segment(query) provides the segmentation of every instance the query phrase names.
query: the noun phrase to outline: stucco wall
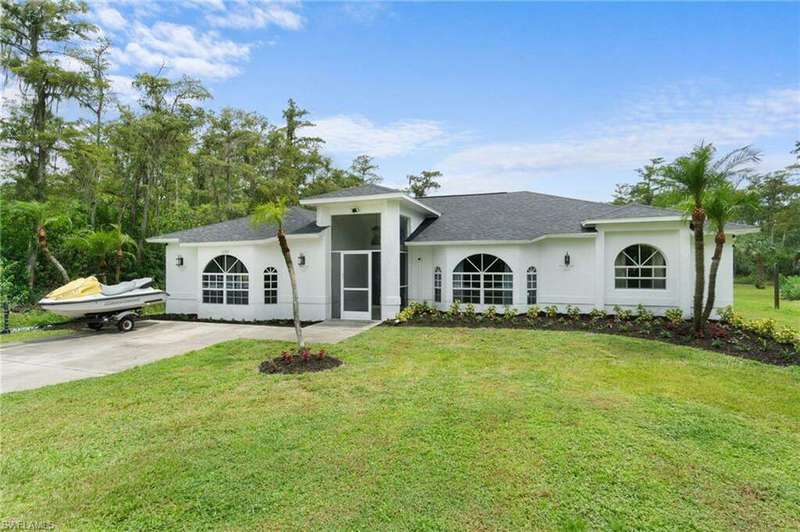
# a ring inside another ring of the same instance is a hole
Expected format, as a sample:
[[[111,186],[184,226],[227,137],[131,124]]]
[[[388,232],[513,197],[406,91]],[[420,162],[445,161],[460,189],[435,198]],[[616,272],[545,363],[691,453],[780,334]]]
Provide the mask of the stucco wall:
[[[681,308],[687,316],[691,313],[694,276],[691,232],[679,222],[671,225],[642,225],[617,224],[577,237],[549,238],[526,244],[498,244],[410,246],[411,281],[410,298],[415,301],[433,303],[433,276],[436,265],[442,268],[442,302],[436,306],[444,310],[452,303],[452,271],[463,258],[476,253],[488,253],[499,257],[507,263],[514,273],[514,308],[518,313],[527,310],[526,273],[529,266],[537,267],[537,302],[538,306],[557,305],[562,312],[568,304],[578,306],[584,313],[600,307],[611,313],[615,304],[630,309],[641,303],[658,315],[670,308]],[[617,254],[627,246],[640,243],[654,246],[664,254],[668,269],[666,289],[615,289],[613,265]],[[725,245],[717,281],[715,308],[720,308],[733,303],[733,253],[731,244]],[[710,237],[706,246],[706,277],[708,273],[714,242]],[[565,267],[564,256],[570,254],[570,265]],[[485,310],[485,306],[477,305],[478,311]]]
[[[206,318],[244,320],[287,318],[292,316],[292,298],[288,272],[277,242],[255,244],[231,245],[179,246],[175,244],[167,245],[167,289],[170,294],[167,303],[167,311],[178,313],[197,313],[199,317]],[[321,320],[327,318],[329,298],[328,281],[324,278],[328,261],[326,247],[328,236],[326,231],[319,237],[289,240],[297,276],[302,320]],[[212,258],[224,254],[232,255],[244,263],[249,272],[249,305],[208,304],[202,303],[202,271]],[[264,304],[263,271],[268,265],[278,269],[278,304]],[[176,254],[184,256],[184,268],[174,266]],[[306,266],[299,266],[297,260],[301,253],[306,256]]]

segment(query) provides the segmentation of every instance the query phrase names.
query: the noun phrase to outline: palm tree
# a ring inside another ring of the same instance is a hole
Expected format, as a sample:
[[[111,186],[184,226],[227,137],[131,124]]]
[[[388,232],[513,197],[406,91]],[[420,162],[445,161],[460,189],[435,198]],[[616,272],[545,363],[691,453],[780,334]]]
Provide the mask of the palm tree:
[[[121,268],[125,255],[133,255],[125,249],[137,247],[136,242],[132,237],[122,232],[120,225],[112,224],[111,229],[99,231],[87,230],[73,236],[69,240],[70,245],[83,251],[97,262],[98,272],[105,280],[110,264],[114,262],[115,276],[116,283],[120,283],[121,273]]]
[[[723,181],[708,193],[704,201],[706,215],[715,232],[715,248],[710,267],[706,301],[702,316],[703,324],[707,321],[713,309],[715,294],[716,280],[724,245],[726,241],[725,226],[739,214],[752,205],[751,197],[737,189],[728,181]]]
[[[264,204],[256,207],[255,211],[251,218],[252,225],[258,225],[265,224],[277,226],[277,237],[289,275],[292,292],[292,302],[294,326],[297,339],[297,352],[300,353],[305,350],[305,345],[302,332],[299,309],[299,301],[296,276],[288,243],[283,223],[288,209],[285,198],[278,201]]]
[[[759,155],[748,146],[735,150],[716,160],[714,158],[716,151],[714,145],[701,142],[689,155],[679,157],[665,169],[665,177],[671,186],[689,200],[694,240],[695,262],[695,278],[693,304],[693,326],[696,334],[703,335],[703,296],[705,288],[704,253],[704,224],[706,217],[703,201],[708,190],[732,176],[747,170],[746,164],[759,161]]]
[[[64,283],[69,283],[70,279],[66,270],[50,249],[47,234],[47,227],[71,225],[71,221],[68,217],[61,215],[50,216],[49,213],[58,211],[49,207],[47,204],[35,201],[14,201],[7,207],[13,211],[13,217],[19,219],[21,223],[28,224],[32,228],[31,237],[28,247],[27,267],[29,278],[29,288],[33,289],[38,252],[41,251],[44,256],[55,268],[61,276]]]

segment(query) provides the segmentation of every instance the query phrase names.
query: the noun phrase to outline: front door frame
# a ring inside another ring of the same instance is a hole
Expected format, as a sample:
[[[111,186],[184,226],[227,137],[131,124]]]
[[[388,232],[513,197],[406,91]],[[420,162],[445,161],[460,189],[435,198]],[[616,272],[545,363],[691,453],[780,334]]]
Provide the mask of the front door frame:
[[[340,315],[341,319],[363,320],[368,321],[372,319],[372,250],[349,250],[347,251],[337,251],[340,255]],[[345,288],[344,278],[345,268],[345,255],[366,255],[368,268],[367,271],[367,288]],[[366,311],[346,311],[344,307],[345,301],[344,294],[345,290],[356,291],[366,291],[368,307]]]

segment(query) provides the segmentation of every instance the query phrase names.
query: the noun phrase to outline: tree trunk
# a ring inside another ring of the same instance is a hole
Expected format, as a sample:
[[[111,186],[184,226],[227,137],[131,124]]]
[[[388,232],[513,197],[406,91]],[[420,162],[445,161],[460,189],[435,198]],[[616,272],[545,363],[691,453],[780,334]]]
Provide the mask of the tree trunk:
[[[773,301],[773,305],[776,310],[780,309],[780,276],[778,264],[776,263],[774,267],[774,278]]]
[[[754,284],[757,289],[765,289],[766,271],[763,256],[759,254],[755,256],[755,264],[756,268],[755,275],[755,280]]]
[[[115,276],[115,280],[118,285],[120,283],[121,275],[121,265],[123,260],[124,254],[121,248],[117,250],[116,255]]]
[[[40,248],[45,256],[60,273],[65,284],[70,282],[70,279],[66,270],[56,258],[52,254],[49,249],[47,241],[45,226],[39,226],[38,231],[38,239]]]
[[[35,284],[36,274],[35,268],[36,266],[38,255],[38,247],[32,243],[29,242],[27,259],[26,268],[28,275],[28,282],[29,294],[32,295],[34,284]]]
[[[710,267],[708,291],[705,308],[703,312],[703,324],[708,320],[713,309],[715,294],[716,280],[724,245],[726,240],[726,235],[720,230],[715,237],[715,250],[712,258]]]
[[[703,307],[704,283],[705,279],[704,270],[704,229],[705,213],[702,207],[695,207],[692,214],[694,237],[695,259],[695,280],[693,304],[693,325],[695,332],[698,336],[702,336],[704,320],[703,319]]]
[[[299,304],[299,300],[297,288],[296,276],[290,252],[284,230],[279,228],[277,235],[289,275],[292,292],[292,302],[294,326],[297,339],[297,343],[298,353],[304,351],[305,347],[300,319]]]

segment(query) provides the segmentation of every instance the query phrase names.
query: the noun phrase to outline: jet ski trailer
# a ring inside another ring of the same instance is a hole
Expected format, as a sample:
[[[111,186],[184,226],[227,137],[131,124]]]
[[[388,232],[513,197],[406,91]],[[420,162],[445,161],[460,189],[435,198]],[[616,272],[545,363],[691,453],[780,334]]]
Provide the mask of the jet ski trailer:
[[[65,297],[51,297],[57,290],[38,302],[42,309],[73,318],[79,318],[86,322],[88,327],[94,330],[99,330],[106,324],[115,323],[121,332],[131,331],[135,326],[135,320],[140,318],[142,309],[146,306],[166,301],[168,294],[162,290],[151,288],[152,278],[143,278],[115,285],[99,285],[101,290],[84,290],[80,293],[95,292],[75,297],[71,294]]]

